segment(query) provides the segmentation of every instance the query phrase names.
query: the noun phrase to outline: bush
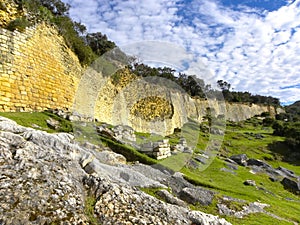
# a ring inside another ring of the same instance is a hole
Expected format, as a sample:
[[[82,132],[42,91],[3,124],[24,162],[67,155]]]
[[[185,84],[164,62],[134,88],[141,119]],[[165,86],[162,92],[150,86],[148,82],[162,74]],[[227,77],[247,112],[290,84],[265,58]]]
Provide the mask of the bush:
[[[17,30],[21,32],[24,32],[26,28],[30,26],[32,24],[24,17],[20,17],[18,18],[17,18],[9,23],[7,27],[8,30],[13,31]]]
[[[263,126],[272,126],[275,121],[273,118],[268,117],[264,119],[263,120]]]
[[[59,32],[64,38],[66,43],[74,52],[78,57],[78,58],[82,65],[89,65],[96,59],[96,55],[88,45],[86,45],[82,37],[79,36],[75,29],[75,25],[71,19],[69,17],[65,16],[54,17],[54,22],[58,28]]]

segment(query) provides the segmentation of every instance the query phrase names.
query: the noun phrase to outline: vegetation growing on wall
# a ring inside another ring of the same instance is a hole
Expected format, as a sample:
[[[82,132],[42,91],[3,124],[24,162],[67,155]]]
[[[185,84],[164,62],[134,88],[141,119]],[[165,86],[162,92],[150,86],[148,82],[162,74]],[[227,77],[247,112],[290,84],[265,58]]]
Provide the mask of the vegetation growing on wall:
[[[69,48],[71,48],[78,57],[83,66],[89,65],[99,56],[112,49],[116,46],[114,42],[108,40],[107,36],[100,33],[101,32],[93,33],[86,33],[86,28],[83,24],[73,21],[68,15],[70,6],[59,0],[15,0],[15,2],[18,6],[18,10],[20,11],[20,16],[10,22],[6,27],[8,29],[12,31],[17,30],[21,32],[24,32],[26,28],[32,26],[41,22],[45,22],[51,25],[55,25],[60,33],[64,38]]]
[[[230,90],[231,86],[232,85],[227,82],[219,79],[217,83],[221,90],[221,91],[213,89],[211,85],[205,84],[204,80],[199,78],[195,75],[188,75],[184,73],[180,73],[177,75],[175,75],[175,70],[171,68],[166,67],[160,68],[162,67],[154,68],[149,66],[142,63],[135,63],[129,67],[130,71],[138,76],[146,77],[151,76],[156,76],[168,79],[175,82],[187,93],[192,97],[196,97],[205,98],[209,96],[213,96],[221,100],[223,99],[229,102],[236,102],[247,103],[262,104],[278,106],[280,105],[279,99],[269,96],[253,95],[248,92],[238,92]]]

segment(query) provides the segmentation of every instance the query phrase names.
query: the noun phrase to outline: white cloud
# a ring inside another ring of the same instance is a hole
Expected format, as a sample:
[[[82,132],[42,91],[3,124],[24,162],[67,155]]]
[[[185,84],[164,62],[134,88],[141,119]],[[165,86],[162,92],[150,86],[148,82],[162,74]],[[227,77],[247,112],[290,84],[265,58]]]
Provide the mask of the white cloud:
[[[73,18],[87,25],[89,32],[103,32],[120,46],[140,41],[161,41],[170,42],[175,45],[182,46],[200,58],[188,65],[197,67],[196,61],[203,61],[208,66],[207,70],[212,72],[212,77],[229,81],[236,90],[248,91],[260,94],[273,95],[285,102],[299,100],[300,88],[280,89],[281,86],[289,86],[300,83],[300,0],[295,1],[288,5],[271,12],[266,11],[262,12],[248,7],[241,6],[239,11],[221,6],[218,1],[194,0],[185,5],[181,0],[180,4],[175,0],[126,0],[122,1],[116,0],[64,0],[72,5],[70,13]],[[165,54],[156,50],[158,54]],[[191,67],[189,71],[194,71]]]

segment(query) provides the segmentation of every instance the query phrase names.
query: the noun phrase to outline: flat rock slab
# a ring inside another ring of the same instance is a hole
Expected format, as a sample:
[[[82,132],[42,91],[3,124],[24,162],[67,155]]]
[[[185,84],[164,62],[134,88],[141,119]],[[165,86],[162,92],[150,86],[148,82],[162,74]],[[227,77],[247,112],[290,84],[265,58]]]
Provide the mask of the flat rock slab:
[[[195,204],[199,203],[202,205],[206,206],[211,204],[213,200],[215,193],[209,190],[204,189],[199,187],[194,187],[196,188],[183,188],[179,195],[180,198],[188,203],[192,204],[196,205]]]

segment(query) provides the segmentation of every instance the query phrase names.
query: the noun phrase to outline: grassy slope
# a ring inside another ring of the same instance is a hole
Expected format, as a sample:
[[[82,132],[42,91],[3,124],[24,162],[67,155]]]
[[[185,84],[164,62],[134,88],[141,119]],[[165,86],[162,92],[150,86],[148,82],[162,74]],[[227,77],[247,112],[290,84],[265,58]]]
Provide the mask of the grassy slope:
[[[300,223],[300,196],[296,196],[285,190],[279,182],[271,182],[266,174],[251,174],[247,168],[241,167],[236,171],[237,175],[226,172],[220,171],[221,168],[226,167],[224,161],[217,157],[205,171],[200,171],[184,168],[180,171],[185,174],[187,179],[196,184],[202,186],[207,187],[219,193],[211,206],[206,207],[200,206],[191,206],[191,208],[201,210],[208,213],[217,214],[216,204],[218,203],[217,199],[224,195],[246,200],[249,204],[249,202],[259,201],[271,205],[265,210],[280,217]],[[282,137],[273,136],[271,128],[263,128],[258,119],[254,118],[251,120],[236,124],[232,123],[228,124],[222,148],[220,154],[224,156],[229,156],[233,154],[238,154],[245,153],[251,158],[262,159],[266,161],[274,167],[282,166],[292,170],[300,176],[300,167],[289,163],[280,161],[281,157],[280,153],[275,153],[269,150],[269,147],[273,142],[282,141]],[[4,116],[13,119],[21,125],[32,127],[34,123],[43,130],[50,132],[56,132],[47,126],[45,120],[51,117],[55,119],[59,119],[55,115],[44,112],[42,113],[0,113],[0,116]],[[227,216],[226,219],[234,224],[244,224],[248,225],[259,224],[293,224],[288,222],[275,219],[269,215],[263,214],[253,214],[241,219]],[[76,131],[80,130],[83,134],[79,139],[85,137],[84,141],[88,140],[96,144],[100,143],[115,146],[117,143],[111,143],[107,140],[103,139],[99,141],[94,129],[88,126],[82,127],[75,127],[78,125],[70,124],[68,121],[62,120],[63,126],[65,131],[72,130]],[[198,142],[198,149],[204,149],[208,140],[208,135],[200,131]],[[122,151],[127,149],[135,157],[141,157],[141,161],[145,160],[150,164],[155,162],[149,157],[140,156],[133,148],[124,147]],[[257,189],[252,186],[246,186],[242,183],[247,179],[255,180],[257,185],[264,189]],[[256,139],[254,135],[258,133],[264,135],[264,139]],[[286,198],[293,199],[297,201],[288,201]],[[169,141],[176,142],[175,137]],[[119,143],[118,148],[123,147]],[[73,129],[69,128],[73,125]]]
[[[285,190],[279,182],[273,182],[269,180],[267,175],[263,174],[255,174],[250,173],[248,168],[239,166],[238,170],[236,171],[237,175],[225,172],[219,170],[226,166],[223,160],[216,158],[210,166],[206,170],[201,172],[185,168],[181,171],[186,175],[187,179],[199,185],[211,188],[223,195],[229,196],[245,200],[249,202],[259,201],[271,205],[265,210],[285,219],[300,222],[300,196],[297,196]],[[300,167],[279,160],[281,156],[270,151],[268,146],[274,142],[283,141],[282,137],[273,136],[271,128],[263,128],[258,119],[254,118],[239,124],[228,124],[226,133],[221,151],[221,155],[229,156],[243,153],[247,154],[249,158],[253,158],[265,160],[274,167],[282,166],[292,170],[300,176]],[[278,220],[268,215],[262,214],[254,214],[241,219],[226,216],[226,219],[234,224],[292,224],[285,221]],[[246,186],[242,183],[248,179],[254,180],[260,189],[250,186]],[[209,213],[216,214],[216,207],[211,206],[207,207],[200,207],[200,209]],[[259,133],[263,135],[264,139],[256,139],[254,135]],[[288,198],[298,201],[298,202],[286,200]]]
[[[72,132],[72,125],[70,121],[61,118],[54,114],[44,111],[46,112],[8,112],[10,113],[4,112],[0,112],[0,116],[6,117],[15,121],[20,125],[27,127],[31,127],[37,129],[46,131],[50,133],[55,132]],[[49,127],[47,124],[46,120],[50,119],[50,118],[54,119],[60,122],[60,128],[59,130],[55,130]]]

